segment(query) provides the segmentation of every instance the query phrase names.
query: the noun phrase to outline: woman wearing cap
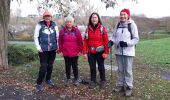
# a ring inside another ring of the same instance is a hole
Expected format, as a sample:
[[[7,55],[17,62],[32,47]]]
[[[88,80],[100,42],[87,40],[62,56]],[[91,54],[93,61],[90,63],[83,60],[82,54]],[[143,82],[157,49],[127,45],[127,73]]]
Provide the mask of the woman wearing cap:
[[[120,13],[120,20],[115,27],[113,32],[112,35],[112,40],[108,42],[112,44],[114,43],[116,59],[117,60],[118,68],[118,80],[116,86],[113,91],[116,92],[125,91],[125,95],[128,96],[129,96],[132,94],[133,82],[133,78],[132,67],[133,61],[135,54],[135,46],[138,42],[139,40],[138,31],[137,27],[135,23],[130,17],[130,13],[129,9],[122,9]],[[112,41],[113,43],[111,43]]]
[[[45,82],[50,86],[54,86],[54,84],[51,79],[52,69],[53,71],[53,65],[56,55],[56,51],[58,47],[58,43],[57,39],[58,35],[58,28],[54,22],[52,20],[52,16],[50,12],[46,11],[45,11],[43,15],[43,20],[38,23],[35,28],[34,37],[35,46],[36,46],[39,55],[40,61],[40,67],[37,81],[36,82],[36,92],[38,92],[42,90],[42,83],[45,77]]]
[[[71,16],[67,16],[65,19],[65,26],[60,30],[59,37],[59,51],[58,51],[60,55],[64,57],[65,63],[66,77],[67,79],[65,81],[65,86],[69,86],[69,85],[71,81],[71,77],[70,75],[71,71],[71,67],[72,67],[74,76],[74,85],[76,86],[80,85],[79,84],[80,79],[79,81],[78,70],[78,58],[81,54],[82,53],[83,43],[81,33],[77,26],[76,28],[74,25],[74,18]]]
[[[105,83],[106,79],[105,78],[105,72],[104,61],[107,57],[109,53],[108,42],[108,35],[106,29],[102,24],[101,19],[100,20],[99,14],[94,12],[94,13],[91,14],[89,18],[89,21],[85,35],[84,42],[83,50],[84,58],[88,58],[88,60],[90,67],[91,81],[89,85],[89,88],[92,89],[96,87],[96,61],[98,65],[98,68],[100,76],[100,88],[104,89],[103,88],[105,87]]]

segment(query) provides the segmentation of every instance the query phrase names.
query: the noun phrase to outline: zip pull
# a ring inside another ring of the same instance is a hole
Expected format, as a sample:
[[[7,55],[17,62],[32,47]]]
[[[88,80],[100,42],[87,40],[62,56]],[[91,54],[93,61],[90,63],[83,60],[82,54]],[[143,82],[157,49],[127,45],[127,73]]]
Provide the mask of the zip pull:
[[[123,27],[122,29],[122,35],[123,33]]]

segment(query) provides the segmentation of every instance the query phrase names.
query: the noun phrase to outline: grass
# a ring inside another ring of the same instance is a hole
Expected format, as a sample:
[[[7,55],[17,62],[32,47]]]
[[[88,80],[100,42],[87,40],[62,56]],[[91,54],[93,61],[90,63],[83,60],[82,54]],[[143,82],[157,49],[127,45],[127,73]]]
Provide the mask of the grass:
[[[170,38],[162,38],[164,39],[149,40],[145,41],[141,41],[137,46],[137,57],[138,59],[142,59],[145,63],[155,65],[161,65],[158,67],[164,68],[168,68],[169,70],[170,66],[170,48],[169,46],[170,42]]]
[[[79,88],[74,87],[74,86],[67,88],[66,89],[63,85],[63,81],[65,78],[65,72],[64,61],[62,60],[56,60],[54,64],[54,68],[52,78],[53,76],[54,82],[58,84],[62,92],[62,93],[55,91],[54,90],[54,94],[59,95],[65,95],[65,93],[69,93],[66,95],[71,95],[71,97],[75,99],[79,98],[83,99],[83,98],[87,97],[91,99],[103,99],[116,100],[120,100],[124,99],[131,100],[131,99],[136,100],[140,99],[145,100],[151,99],[152,100],[164,100],[169,99],[170,95],[170,86],[169,81],[161,79],[160,74],[161,71],[170,71],[170,37],[169,35],[165,35],[165,36],[157,34],[155,38],[151,39],[144,39],[137,44],[136,51],[136,55],[133,68],[134,78],[134,83],[133,96],[128,98],[124,97],[122,93],[111,93],[115,83],[117,79],[117,73],[113,71],[113,76],[111,79],[110,75],[110,71],[106,71],[107,86],[105,90],[100,90],[99,88],[92,90],[88,90],[87,86],[83,85]],[[28,83],[35,84],[36,79],[38,74],[39,66],[39,61],[37,61],[29,63],[30,67],[26,67],[26,65],[17,66],[14,72],[11,72],[10,76],[16,77],[15,78],[22,82],[26,82]],[[82,56],[79,59],[79,74],[81,79],[85,79],[89,80],[89,74],[90,72],[88,63],[86,59],[85,58],[84,60]],[[28,48],[32,48],[36,52],[35,46],[33,45],[28,45],[27,44]],[[116,65],[115,61],[115,57],[113,55],[113,65]],[[106,59],[105,64],[109,64],[109,59]],[[97,73],[97,78],[99,82],[99,73]],[[21,76],[25,78],[20,78]],[[59,56],[56,57],[59,58]]]

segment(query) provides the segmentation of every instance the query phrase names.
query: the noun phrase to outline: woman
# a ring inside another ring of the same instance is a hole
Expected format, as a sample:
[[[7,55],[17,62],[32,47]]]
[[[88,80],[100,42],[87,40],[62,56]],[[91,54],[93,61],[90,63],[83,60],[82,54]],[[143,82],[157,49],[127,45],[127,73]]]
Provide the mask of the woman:
[[[66,16],[65,22],[65,26],[60,30],[59,37],[59,54],[62,56],[64,56],[65,64],[66,76],[67,78],[65,82],[65,86],[68,86],[70,84],[71,80],[70,80],[71,78],[70,73],[71,69],[71,65],[72,66],[74,77],[74,85],[78,86],[79,84],[78,67],[78,58],[81,54],[82,53],[83,43],[81,34],[80,30],[76,27],[74,25],[74,18],[70,16],[68,16],[67,18]]]
[[[50,12],[46,11],[45,11],[43,15],[43,20],[38,23],[35,28],[34,37],[35,46],[36,46],[39,55],[40,61],[40,66],[39,73],[36,86],[36,92],[38,92],[42,90],[42,83],[45,77],[45,79],[46,83],[50,86],[54,86],[54,84],[51,79],[52,69],[53,71],[53,65],[56,55],[56,51],[58,47],[57,44],[58,28],[52,20],[52,16]]]
[[[105,86],[105,80],[106,82],[105,76],[105,72],[104,61],[107,57],[109,53],[108,44],[108,35],[106,29],[102,24],[101,20],[99,16],[99,14],[94,12],[94,13],[91,14],[89,18],[89,22],[87,28],[85,36],[84,41],[83,53],[85,58],[88,58],[88,60],[90,67],[91,81],[89,85],[89,88],[92,89],[96,87],[96,61],[98,65],[98,68],[100,76],[100,88],[104,88]]]
[[[115,27],[113,32],[112,39],[110,42],[112,45],[114,42],[115,52],[116,58],[118,66],[118,80],[115,88],[114,89],[115,92],[125,91],[125,95],[128,96],[129,96],[132,94],[133,82],[133,78],[132,67],[133,61],[135,54],[135,46],[138,42],[139,40],[138,31],[137,27],[135,23],[130,17],[130,13],[129,9],[122,9],[120,13],[120,20]]]

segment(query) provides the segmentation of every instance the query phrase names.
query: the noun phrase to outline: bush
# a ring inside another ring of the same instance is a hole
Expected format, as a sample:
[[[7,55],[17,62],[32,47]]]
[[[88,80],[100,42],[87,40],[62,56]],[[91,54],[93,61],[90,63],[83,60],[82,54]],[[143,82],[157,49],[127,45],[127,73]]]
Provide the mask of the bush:
[[[37,59],[38,59],[38,55],[31,49],[25,47],[27,46],[21,45],[11,44],[13,45],[9,45],[8,48],[8,60],[10,65],[17,65],[27,63],[31,61],[33,61]]]

